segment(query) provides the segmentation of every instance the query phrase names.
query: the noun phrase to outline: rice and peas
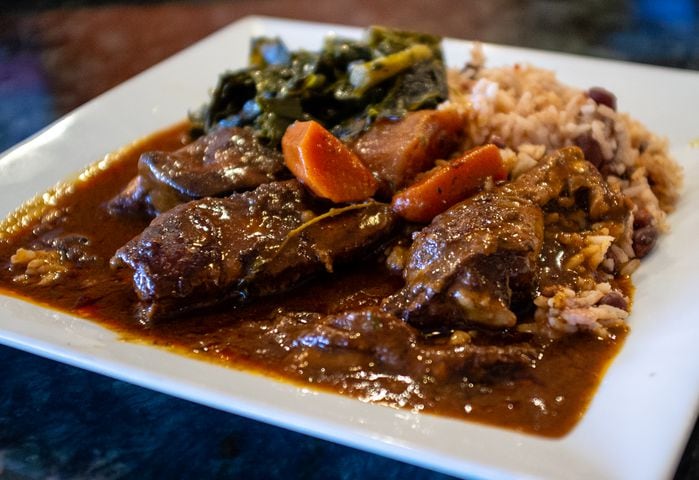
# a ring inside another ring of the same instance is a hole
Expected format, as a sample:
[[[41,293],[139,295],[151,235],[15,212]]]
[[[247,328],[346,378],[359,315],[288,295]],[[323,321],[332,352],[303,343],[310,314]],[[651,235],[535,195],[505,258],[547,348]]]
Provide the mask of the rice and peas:
[[[629,297],[609,302],[609,295],[616,294],[611,285],[615,272],[623,276],[631,275],[640,264],[638,249],[634,250],[633,242],[648,243],[651,249],[658,233],[668,231],[666,216],[675,207],[682,184],[682,168],[669,156],[667,142],[647,130],[643,125],[626,114],[615,111],[614,97],[602,89],[586,91],[561,84],[553,72],[523,64],[487,69],[481,46],[475,45],[471,61],[462,71],[449,71],[450,99],[449,106],[459,109],[465,115],[468,140],[475,146],[488,142],[498,143],[511,180],[538,164],[547,154],[559,148],[574,145],[582,146],[588,159],[596,165],[609,184],[619,189],[633,204],[632,214],[621,236],[611,236],[604,227],[593,225],[590,231],[578,233],[575,240],[581,251],[568,261],[587,263],[588,267],[598,270],[600,282],[580,286],[576,290],[563,286],[535,297],[536,310],[533,323],[520,325],[520,329],[550,336],[587,330],[602,336],[609,335],[608,328],[623,325],[629,313],[631,303]],[[637,238],[641,234],[651,238]]]

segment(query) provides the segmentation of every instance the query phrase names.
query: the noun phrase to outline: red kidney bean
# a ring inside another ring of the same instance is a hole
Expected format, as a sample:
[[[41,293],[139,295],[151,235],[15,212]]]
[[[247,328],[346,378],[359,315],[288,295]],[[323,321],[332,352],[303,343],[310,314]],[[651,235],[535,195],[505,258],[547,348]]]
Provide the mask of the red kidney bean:
[[[488,139],[487,143],[491,143],[502,149],[506,147],[506,145],[504,141],[500,136],[493,134],[491,134]]]
[[[591,87],[587,92],[588,97],[590,98],[598,104],[605,105],[615,111],[617,107],[617,103],[616,96],[611,92],[601,87]]]
[[[599,170],[604,161],[604,160],[601,148],[599,144],[589,133],[584,133],[575,138],[574,143],[582,150],[586,160],[587,160],[591,163]]]
[[[619,308],[623,310],[628,310],[628,303],[622,294],[616,291],[612,291],[600,299],[599,304],[609,305],[613,307]]]
[[[638,258],[643,258],[652,250],[657,240],[658,232],[656,228],[650,224],[634,231],[633,236],[633,250]]]
[[[653,218],[649,211],[645,208],[639,208],[634,214],[634,220],[633,225],[634,229],[640,229],[647,226],[652,224]]]

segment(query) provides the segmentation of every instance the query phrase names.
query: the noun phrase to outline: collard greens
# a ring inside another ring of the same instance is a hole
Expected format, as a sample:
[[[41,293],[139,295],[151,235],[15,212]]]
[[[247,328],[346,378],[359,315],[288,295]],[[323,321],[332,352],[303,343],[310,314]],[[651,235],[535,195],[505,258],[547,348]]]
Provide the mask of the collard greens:
[[[434,107],[447,98],[446,72],[443,60],[440,37],[372,26],[363,40],[357,41],[332,36],[325,39],[322,49],[318,53],[302,50],[290,51],[280,38],[259,37],[252,41],[249,64],[246,69],[225,73],[221,76],[208,104],[192,117],[196,130],[208,132],[220,126],[251,126],[261,138],[273,145],[278,145],[285,130],[295,120],[316,120],[342,139],[350,139],[365,130],[371,123],[380,118],[399,118],[409,111]]]

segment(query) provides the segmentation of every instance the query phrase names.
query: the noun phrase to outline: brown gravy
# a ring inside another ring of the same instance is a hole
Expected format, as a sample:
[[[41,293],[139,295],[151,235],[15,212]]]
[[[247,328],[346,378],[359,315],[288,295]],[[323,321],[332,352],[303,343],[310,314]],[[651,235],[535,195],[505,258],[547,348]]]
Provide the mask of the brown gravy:
[[[188,124],[181,124],[155,134],[115,154],[107,169],[90,169],[90,174],[72,184],[72,188],[60,195],[55,206],[21,210],[4,223],[0,243],[0,288],[2,293],[21,297],[92,320],[120,333],[126,341],[144,342],[199,359],[273,376],[277,378],[378,403],[476,421],[549,437],[559,437],[571,430],[583,414],[608,364],[621,345],[625,332],[617,331],[614,339],[601,339],[585,334],[572,335],[545,348],[541,359],[527,371],[484,382],[460,376],[444,382],[425,382],[404,371],[400,376],[390,372],[354,372],[348,375],[347,364],[328,364],[321,369],[291,368],[284,362],[284,355],[265,333],[272,327],[272,319],[278,311],[310,311],[322,313],[374,304],[400,287],[402,279],[391,276],[381,262],[363,264],[309,283],[291,292],[242,307],[222,306],[214,310],[146,327],[134,319],[135,296],[129,278],[109,268],[109,260],[117,249],[147,226],[148,219],[114,217],[108,214],[104,206],[134,175],[139,154],[147,150],[174,150],[185,142]],[[10,258],[19,247],[30,247],[38,236],[79,234],[91,239],[90,251],[96,259],[89,266],[71,272],[49,287],[14,281],[19,271],[11,266]],[[20,222],[22,215],[33,217],[26,226]]]

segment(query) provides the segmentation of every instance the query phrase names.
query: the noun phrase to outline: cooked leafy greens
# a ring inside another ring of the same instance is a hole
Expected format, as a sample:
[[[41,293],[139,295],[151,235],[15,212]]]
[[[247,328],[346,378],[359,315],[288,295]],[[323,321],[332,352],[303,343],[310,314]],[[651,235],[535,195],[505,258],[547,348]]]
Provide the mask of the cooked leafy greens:
[[[368,30],[366,39],[359,41],[329,36],[318,53],[302,50],[290,51],[279,38],[260,37],[252,41],[248,68],[222,74],[209,103],[192,118],[196,130],[208,132],[222,126],[251,126],[259,137],[274,145],[278,145],[285,130],[295,120],[316,120],[342,139],[350,139],[363,131],[378,118],[399,118],[409,111],[434,107],[447,98],[446,70],[444,65],[440,37],[373,26]]]

